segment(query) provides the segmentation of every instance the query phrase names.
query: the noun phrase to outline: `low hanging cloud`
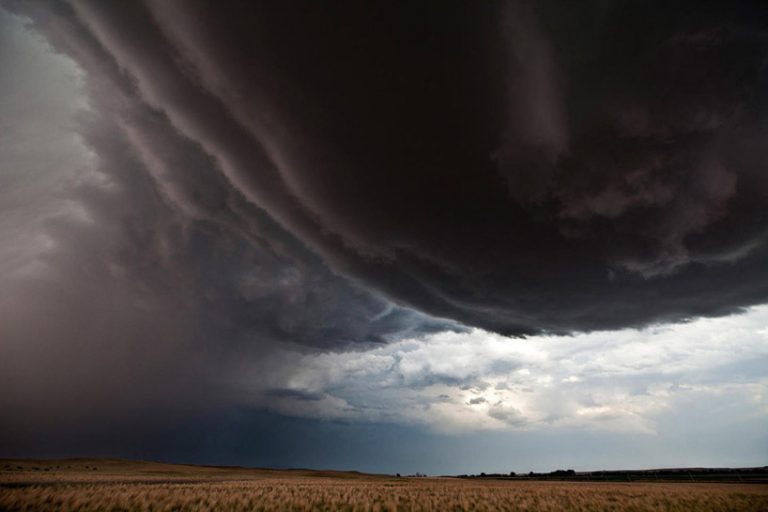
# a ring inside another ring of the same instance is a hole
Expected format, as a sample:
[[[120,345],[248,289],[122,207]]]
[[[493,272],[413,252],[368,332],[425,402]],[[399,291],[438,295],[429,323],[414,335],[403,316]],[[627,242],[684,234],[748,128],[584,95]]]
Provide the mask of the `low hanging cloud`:
[[[159,188],[188,218],[224,218],[251,237],[276,238],[251,225],[265,215],[335,270],[403,305],[429,314],[508,334],[608,329],[733,312],[768,298],[765,219],[768,189],[764,171],[766,34],[760,23],[766,7],[750,2],[708,7],[624,2],[563,6],[555,2],[484,2],[469,9],[462,2],[402,9],[396,5],[226,4],[149,1],[116,4],[90,1],[9,4],[33,17],[38,28],[83,68],[91,86],[114,103],[107,116],[131,141]]]
[[[680,369],[666,347],[708,355],[703,338],[685,337],[685,343],[626,330],[612,338],[603,331],[730,314],[768,299],[765,63],[764,5],[738,1],[733,7],[631,2],[579,4],[511,2],[390,4],[232,3],[153,0],[127,2],[9,0],[2,5],[2,64],[15,72],[0,75],[2,134],[0,141],[0,411],[0,445],[10,445],[33,424],[76,430],[96,413],[106,423],[153,422],[247,404],[301,417],[413,423],[447,431],[539,428],[552,424],[652,432],[654,415],[695,392],[709,398],[720,385],[735,392],[764,393],[760,380],[703,382],[694,373],[720,371],[708,360]],[[761,342],[730,339],[718,357],[739,352],[763,355]],[[598,384],[615,370],[632,375],[602,395]],[[643,356],[650,346],[647,371],[634,368],[626,353]],[[540,335],[524,341],[504,335]]]
[[[2,118],[10,125],[0,144],[0,201],[4,222],[0,223],[0,388],[0,407],[6,420],[0,431],[0,446],[10,443],[26,430],[57,419],[50,432],[76,428],[96,413],[106,425],[145,417],[142,423],[163,422],[241,403],[238,395],[223,381],[235,361],[258,359],[276,345],[285,344],[309,350],[381,344],[406,335],[465,328],[450,320],[437,319],[394,304],[333,272],[324,262],[231,186],[200,146],[174,129],[165,116],[136,97],[133,84],[98,47],[88,47],[69,19],[58,17],[59,4],[28,4],[41,28],[52,29],[51,40],[76,54],[81,61],[73,61],[32,30],[30,20],[2,10],[2,59],[14,72],[0,82]]]

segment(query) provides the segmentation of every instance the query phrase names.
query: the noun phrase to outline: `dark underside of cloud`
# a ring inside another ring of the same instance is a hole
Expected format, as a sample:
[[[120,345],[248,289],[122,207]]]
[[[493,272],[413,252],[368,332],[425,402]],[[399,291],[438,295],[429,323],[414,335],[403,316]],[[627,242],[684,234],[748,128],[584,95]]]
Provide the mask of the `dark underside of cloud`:
[[[59,50],[73,57],[88,74],[93,100],[106,122],[125,135],[152,174],[153,184],[185,218],[225,227],[256,243],[283,245],[288,237],[297,242],[283,251],[292,255],[304,245],[337,272],[407,308],[510,334],[613,328],[730,312],[768,298],[767,236],[768,180],[766,162],[766,9],[757,2],[704,3],[626,2],[559,3],[359,2],[117,2],[85,2],[69,4],[17,4]],[[89,141],[112,175],[125,167],[122,147]],[[256,292],[234,308],[246,321],[270,311]],[[199,246],[184,251],[194,260]]]
[[[51,1],[7,1],[2,6],[31,20],[31,29],[82,68],[88,105],[76,127],[102,182],[84,181],[58,192],[83,210],[81,217],[53,217],[44,224],[51,245],[35,275],[0,279],[0,338],[4,339],[0,404],[19,419],[0,434],[6,438],[54,415],[72,428],[95,411],[114,422],[154,407],[165,416],[247,403],[249,396],[227,379],[278,344],[291,343],[306,351],[350,349],[436,331],[476,327],[511,335],[603,330],[726,314],[768,300],[768,4],[761,2],[393,2]]]

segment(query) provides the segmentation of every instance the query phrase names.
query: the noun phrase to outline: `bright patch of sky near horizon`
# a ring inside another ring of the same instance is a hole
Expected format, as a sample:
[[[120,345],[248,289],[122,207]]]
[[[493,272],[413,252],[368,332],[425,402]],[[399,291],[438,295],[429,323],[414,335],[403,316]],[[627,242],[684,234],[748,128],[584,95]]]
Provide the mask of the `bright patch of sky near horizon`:
[[[302,355],[282,349],[250,369],[242,368],[246,379],[240,384],[247,389],[249,371],[259,375],[259,385],[271,387],[256,402],[278,413],[309,417],[371,421],[383,421],[421,425],[441,434],[491,430],[526,430],[571,428],[658,435],[656,420],[661,414],[677,414],[684,423],[687,404],[694,402],[714,403],[722,401],[743,405],[751,417],[768,420],[768,377],[764,376],[768,358],[768,306],[760,306],[739,315],[650,328],[588,333],[571,336],[535,336],[524,339],[512,339],[478,329],[465,333],[444,332],[417,339],[405,339],[373,350]]]
[[[701,404],[707,404],[724,439],[731,435],[733,424],[768,425],[768,306],[759,306],[739,315],[650,328],[560,336],[536,336],[517,340],[479,329],[462,332],[445,332],[405,339],[366,350],[315,352],[280,346],[257,359],[243,358],[230,374],[228,384],[240,396],[242,405],[300,418],[418,426],[433,433],[460,436],[475,432],[591,431],[663,437],[670,421],[684,428],[700,421]],[[0,117],[3,121],[0,142],[0,272],[6,277],[21,275],[37,257],[52,249],[46,241],[45,223],[60,215],[78,216],[77,201],[65,194],[79,179],[98,179],[87,172],[91,156],[75,132],[78,113],[87,107],[80,70],[68,58],[52,53],[46,42],[22,25],[22,19],[0,11],[2,61],[14,71],[0,74]],[[755,446],[756,454],[768,457],[768,446]]]

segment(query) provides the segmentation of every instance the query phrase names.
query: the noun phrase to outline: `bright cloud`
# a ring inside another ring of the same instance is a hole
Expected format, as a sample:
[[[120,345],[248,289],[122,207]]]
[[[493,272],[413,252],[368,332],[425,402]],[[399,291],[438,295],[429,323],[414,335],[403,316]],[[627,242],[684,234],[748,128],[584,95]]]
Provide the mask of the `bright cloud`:
[[[572,337],[544,336],[516,339],[477,329],[466,332],[442,332],[363,351],[304,354],[287,349],[280,350],[247,372],[239,384],[251,389],[258,404],[284,414],[342,420],[381,421],[423,425],[437,432],[454,433],[481,430],[568,428],[600,429],[618,432],[655,434],[657,417],[695,401],[728,397],[754,409],[755,414],[768,416],[768,377],[764,370],[768,355],[768,306],[761,306],[739,315],[646,329],[580,334]]]

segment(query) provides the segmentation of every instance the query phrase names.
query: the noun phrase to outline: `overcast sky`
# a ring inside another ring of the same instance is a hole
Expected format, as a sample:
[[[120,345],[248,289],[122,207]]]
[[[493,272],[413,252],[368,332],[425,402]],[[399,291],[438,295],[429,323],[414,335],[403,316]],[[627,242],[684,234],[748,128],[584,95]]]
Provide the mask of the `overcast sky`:
[[[0,377],[0,456],[114,456],[206,463],[444,473],[679,466],[751,466],[768,464],[768,30],[768,7],[760,2],[610,2],[338,2],[78,1],[10,0],[0,4]]]

